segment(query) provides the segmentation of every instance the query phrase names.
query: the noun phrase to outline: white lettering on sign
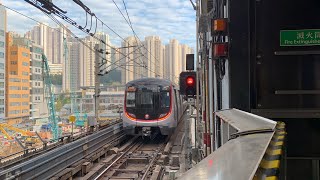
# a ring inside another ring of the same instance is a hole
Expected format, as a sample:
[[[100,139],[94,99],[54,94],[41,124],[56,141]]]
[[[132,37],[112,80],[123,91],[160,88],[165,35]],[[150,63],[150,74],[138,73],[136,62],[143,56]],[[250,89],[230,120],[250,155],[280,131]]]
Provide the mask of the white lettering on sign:
[[[304,32],[298,32],[297,35],[297,39],[304,39]]]

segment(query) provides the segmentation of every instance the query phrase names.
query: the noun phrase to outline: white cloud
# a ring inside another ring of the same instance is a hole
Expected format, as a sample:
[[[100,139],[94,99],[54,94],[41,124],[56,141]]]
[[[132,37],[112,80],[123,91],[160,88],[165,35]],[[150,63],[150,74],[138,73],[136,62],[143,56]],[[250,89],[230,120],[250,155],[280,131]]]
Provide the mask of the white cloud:
[[[135,31],[140,38],[151,35],[159,35],[162,39],[163,43],[168,43],[170,39],[174,38],[178,40],[195,48],[195,12],[190,4],[185,0],[138,0],[125,0],[129,15]],[[85,4],[105,23],[124,38],[132,35],[132,31],[116,7],[111,0],[81,0]],[[3,4],[35,19],[42,22],[47,22],[51,25],[57,26],[52,21],[39,10],[22,0],[3,0]],[[79,24],[83,26],[85,25],[86,13],[77,5],[73,1],[57,0],[52,0],[56,5],[67,12],[67,15]],[[8,29],[15,32],[23,33],[31,29],[35,22],[8,10]],[[122,40],[105,27],[98,23],[98,30],[107,32],[111,36],[112,42],[118,44]],[[122,0],[114,0],[122,11],[126,18],[126,15]],[[85,34],[74,28],[72,29],[76,35],[85,36]],[[58,17],[60,22],[66,23]]]

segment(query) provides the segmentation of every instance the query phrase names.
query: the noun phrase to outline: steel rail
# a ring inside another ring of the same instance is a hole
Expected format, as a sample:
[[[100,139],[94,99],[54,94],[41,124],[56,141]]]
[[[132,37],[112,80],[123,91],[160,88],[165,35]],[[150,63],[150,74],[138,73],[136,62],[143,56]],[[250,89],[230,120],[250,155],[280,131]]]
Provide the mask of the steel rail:
[[[18,165],[12,167],[4,171],[0,172],[0,179],[37,179],[41,180],[43,179],[47,179],[53,176],[57,173],[78,161],[84,158],[98,149],[103,147],[108,142],[113,141],[110,138],[122,131],[122,123],[120,122],[114,125],[99,131],[95,133],[90,135],[68,144],[62,146],[39,156]]]
[[[158,155],[158,153],[163,151],[167,142],[165,143],[163,143],[159,149],[154,153],[155,155],[149,164],[144,174],[141,179],[142,180],[146,179],[146,178],[149,173],[151,167],[155,165],[154,163],[156,162]]]
[[[132,148],[138,144],[138,147],[137,148],[141,146],[143,144],[141,140],[140,142],[133,141],[133,144],[125,151],[117,158],[107,167],[100,173],[94,178],[94,180],[98,180],[100,178],[115,164],[124,156],[128,154],[128,153]]]

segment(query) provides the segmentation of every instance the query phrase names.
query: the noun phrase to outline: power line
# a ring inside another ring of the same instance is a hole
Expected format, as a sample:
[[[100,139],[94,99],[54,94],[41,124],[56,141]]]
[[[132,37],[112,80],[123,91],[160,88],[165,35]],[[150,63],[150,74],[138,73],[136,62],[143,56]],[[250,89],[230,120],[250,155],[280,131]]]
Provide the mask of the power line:
[[[25,17],[38,23],[47,27],[52,28],[51,27],[47,25],[37,20],[22,13],[18,11],[6,6],[2,4],[0,4],[1,6],[5,7],[5,8],[10,10]],[[71,32],[70,30],[69,32],[71,35],[72,36],[81,43],[85,46],[90,50],[93,52],[95,52],[95,50],[93,49],[82,40]],[[120,66],[120,65],[113,64],[115,65],[116,65],[116,66],[128,71],[132,72],[134,72],[130,70]],[[65,34],[59,30],[51,28],[55,31],[60,32],[58,33]],[[99,56],[99,57],[104,59],[103,57]],[[137,75],[141,75],[143,74],[139,74]]]
[[[80,26],[74,21],[72,19],[65,15],[67,13],[50,2],[46,2],[46,6],[42,4],[37,3],[38,1],[36,0],[32,1],[28,0],[24,0],[26,1],[32,5],[39,9],[46,14],[50,14],[51,15],[52,13],[61,18],[75,27],[91,36],[92,37],[98,40],[102,43],[118,52],[124,56],[126,56],[125,54],[112,47],[112,46],[100,39],[95,36],[96,30],[96,28],[94,33],[90,33],[92,25],[92,17],[93,15],[96,19],[96,27],[97,25],[97,21],[98,19],[95,14],[90,11],[91,12],[88,12],[89,8],[87,6],[85,9],[87,13],[90,13],[91,17],[91,24],[90,29],[86,29],[86,30]],[[82,2],[83,6],[85,5]],[[77,1],[81,2],[80,0]],[[77,3],[78,5],[80,4],[78,3]],[[107,62],[109,61],[107,60],[106,60]],[[83,8],[82,5],[81,7]],[[101,51],[100,53],[102,53]],[[151,71],[150,69],[149,71]]]
[[[61,27],[63,28],[67,28],[65,26],[54,17],[51,15],[49,15],[44,12],[44,14],[45,14],[56,23]],[[90,47],[84,42],[81,40],[79,41],[86,46],[93,52],[95,52],[95,50]],[[132,72],[134,72],[130,70],[123,67],[122,66],[114,64],[115,65],[116,65],[116,66],[128,71]],[[130,59],[129,55],[125,56],[124,54],[125,57],[124,58],[128,57],[130,61],[135,59]],[[100,58],[107,61],[108,60],[104,58],[100,56],[99,56]],[[71,32],[70,30],[70,34],[75,35]],[[108,74],[110,72],[109,70]],[[101,73],[101,70],[100,71]]]
[[[117,4],[114,0],[112,0],[115,5],[120,13],[121,13],[122,16],[125,20],[131,29],[136,39],[137,42],[137,38],[139,40],[142,45],[142,46],[156,61],[160,62],[160,60],[155,57],[143,44],[138,36],[134,30],[130,19],[129,13],[128,13],[126,4],[124,0],[122,0],[124,6],[128,19],[129,20],[127,20]],[[149,61],[152,63],[157,67],[159,68],[159,64],[158,67],[153,61]],[[168,75],[173,77],[174,78],[178,78],[172,74],[170,74]],[[155,71],[154,73],[156,74]]]

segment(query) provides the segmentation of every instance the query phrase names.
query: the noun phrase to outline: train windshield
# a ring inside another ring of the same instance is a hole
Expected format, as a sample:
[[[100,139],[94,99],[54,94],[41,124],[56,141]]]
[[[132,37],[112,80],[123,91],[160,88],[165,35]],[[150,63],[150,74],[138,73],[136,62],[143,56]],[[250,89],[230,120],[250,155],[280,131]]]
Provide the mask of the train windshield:
[[[160,98],[161,108],[169,108],[170,106],[170,96],[169,91],[162,91],[160,94]]]
[[[154,119],[159,118],[160,114],[166,113],[169,112],[170,108],[170,91],[160,86],[150,86],[146,87],[143,87],[135,88],[135,91],[127,91],[126,94],[126,111],[140,119],[145,119],[145,115],[148,114],[149,119]]]

